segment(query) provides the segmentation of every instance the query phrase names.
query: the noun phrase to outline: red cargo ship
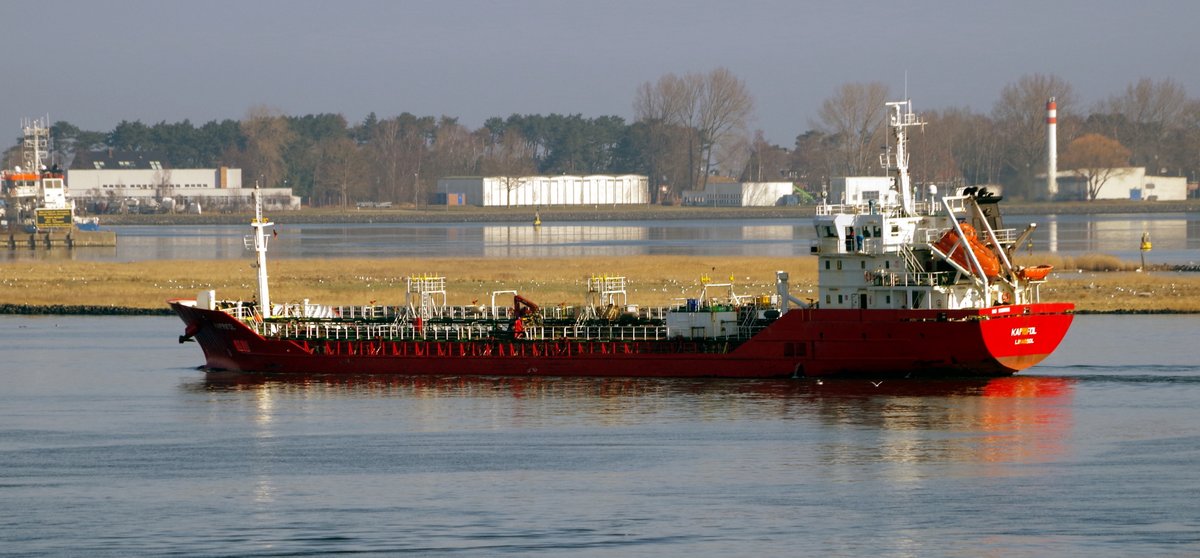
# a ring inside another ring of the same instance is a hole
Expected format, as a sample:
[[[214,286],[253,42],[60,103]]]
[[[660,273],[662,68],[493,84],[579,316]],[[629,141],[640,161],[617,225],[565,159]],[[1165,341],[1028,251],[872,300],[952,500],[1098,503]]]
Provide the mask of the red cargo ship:
[[[588,303],[581,307],[542,308],[510,290],[492,293],[490,306],[448,306],[443,276],[409,276],[407,304],[394,306],[334,307],[308,303],[272,304],[269,294],[266,256],[270,221],[263,219],[259,202],[247,245],[257,251],[258,291],[257,301],[222,301],[210,290],[193,300],[168,301],[187,326],[179,341],[198,341],[210,370],[268,373],[541,376],[709,377],[754,378],[850,375],[877,377],[912,376],[1005,376],[1039,363],[1057,347],[1073,321],[1073,304],[1042,302],[1039,291],[1050,270],[1047,266],[1016,267],[1011,253],[1033,233],[1033,224],[1021,232],[1003,228],[998,206],[1000,198],[982,189],[967,188],[939,198],[932,186],[925,200],[917,200],[908,175],[907,128],[923,125],[911,111],[911,102],[887,103],[895,144],[880,157],[893,178],[885,188],[846,193],[846,203],[819,205],[815,222],[819,275],[818,299],[806,304],[790,294],[787,272],[777,272],[775,294],[751,297],[734,295],[732,285],[705,282],[701,297],[672,308],[641,308],[626,304],[624,277],[598,276],[588,279]],[[497,296],[512,296],[512,305],[496,305]],[[717,289],[729,289],[724,297],[709,297]]]

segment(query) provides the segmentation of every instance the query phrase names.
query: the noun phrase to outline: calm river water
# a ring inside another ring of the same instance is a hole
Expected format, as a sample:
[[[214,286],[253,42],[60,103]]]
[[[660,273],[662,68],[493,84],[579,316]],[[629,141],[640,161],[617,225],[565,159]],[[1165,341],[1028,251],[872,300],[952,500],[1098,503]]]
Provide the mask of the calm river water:
[[[1080,316],[1060,350],[1044,364],[1016,378],[966,382],[702,381],[318,377],[279,381],[207,376],[194,368],[203,361],[197,345],[175,343],[183,325],[171,317],[0,317],[0,555],[237,556],[356,554],[773,556],[1193,556],[1200,554],[1200,366],[1194,352],[1196,317]]]
[[[539,230],[526,223],[361,224],[353,225],[287,225],[285,213],[276,215],[278,236],[271,243],[271,257],[295,258],[378,257],[550,257],[645,255],[649,254],[790,256],[807,255],[815,232],[810,219],[696,220],[649,222],[546,223]],[[1026,250],[1072,254],[1104,251],[1137,262],[1142,233],[1150,233],[1154,247],[1147,261],[1176,264],[1200,262],[1200,214],[1127,215],[1016,216],[1007,218],[1006,226],[1021,228],[1033,222],[1040,226]],[[243,237],[252,231],[247,226],[112,226],[119,236],[118,247],[51,251],[25,249],[0,251],[1,259],[75,258],[84,260],[129,261],[149,259],[220,259],[252,257],[244,248]]]

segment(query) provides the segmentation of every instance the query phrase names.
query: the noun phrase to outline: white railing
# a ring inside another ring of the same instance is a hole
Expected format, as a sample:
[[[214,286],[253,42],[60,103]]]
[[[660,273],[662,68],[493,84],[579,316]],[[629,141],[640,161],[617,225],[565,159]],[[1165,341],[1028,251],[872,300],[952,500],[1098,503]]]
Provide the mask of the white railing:
[[[316,341],[362,341],[377,340],[400,341],[468,341],[506,338],[513,335],[508,328],[513,318],[512,307],[464,306],[442,307],[444,319],[422,320],[409,308],[404,306],[328,306],[303,303],[276,304],[275,318],[263,320],[254,303],[241,301],[221,301],[218,307],[264,337]],[[639,341],[648,340],[664,340],[670,337],[666,325],[644,325],[647,320],[665,324],[668,313],[678,310],[671,307],[646,307],[636,309],[636,315],[643,325],[590,324],[583,321],[564,325],[526,325],[519,339],[540,341],[567,340]],[[542,309],[542,317],[548,321],[569,322],[581,315],[576,307],[551,307]],[[757,331],[760,327],[751,328],[742,323],[741,332],[733,337],[749,337],[751,329]],[[492,319],[493,310],[499,318]]]
[[[332,322],[277,321],[261,322],[251,319],[247,324],[257,333],[265,337],[305,340],[380,340],[463,341],[491,339],[504,332],[490,324],[428,324],[418,328],[413,324],[347,324]],[[569,326],[527,326],[519,338],[526,340],[606,340],[626,341],[661,340],[669,338],[666,326],[582,326],[573,325]]]
[[[870,284],[877,286],[936,286],[948,283],[947,279],[951,276],[951,272],[898,272],[884,271],[874,273]]]
[[[1001,229],[997,230],[993,230],[998,241],[1003,244],[1010,244],[1015,241],[1019,234],[1015,229]]]
[[[816,204],[815,214],[819,216],[825,216],[841,214],[871,214],[898,215],[902,208],[897,204],[891,204],[883,205],[877,204],[873,206],[867,202],[857,204]],[[936,208],[935,204],[924,201],[914,202],[914,213],[918,215],[932,214]]]

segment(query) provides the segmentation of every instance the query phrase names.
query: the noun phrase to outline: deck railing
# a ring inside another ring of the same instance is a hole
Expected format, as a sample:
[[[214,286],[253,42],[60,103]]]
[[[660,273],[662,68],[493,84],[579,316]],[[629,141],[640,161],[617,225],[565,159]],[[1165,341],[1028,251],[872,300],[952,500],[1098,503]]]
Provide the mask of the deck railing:
[[[247,323],[256,333],[265,337],[305,340],[380,340],[463,341],[492,339],[500,335],[513,335],[510,331],[496,327],[489,323],[469,324],[425,324],[420,327],[410,323],[398,324],[342,323],[317,321],[259,321],[251,320]],[[567,326],[527,326],[518,338],[529,340],[554,340],[561,339],[584,340],[611,340],[634,341],[668,339],[667,326],[640,325],[620,326],[592,326],[571,325]]]

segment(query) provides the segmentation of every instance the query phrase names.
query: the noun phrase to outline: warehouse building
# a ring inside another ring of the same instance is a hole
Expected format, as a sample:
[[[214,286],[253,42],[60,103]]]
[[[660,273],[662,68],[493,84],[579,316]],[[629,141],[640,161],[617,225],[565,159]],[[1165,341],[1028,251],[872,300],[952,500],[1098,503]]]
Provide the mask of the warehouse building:
[[[682,194],[683,205],[696,206],[741,207],[758,207],[794,204],[793,187],[792,182],[738,182],[711,176],[704,190],[685,190]]]
[[[1108,169],[1108,175],[1096,195],[1097,200],[1114,200],[1118,199],[1152,201],[1176,201],[1188,199],[1188,187],[1186,177],[1172,177],[1147,175],[1145,167],[1120,167]],[[1088,187],[1086,179],[1073,171],[1061,171],[1056,173],[1060,199],[1088,200]]]
[[[598,175],[582,176],[563,175],[559,176],[487,177],[447,177],[438,180],[435,203],[497,207],[571,205],[645,205],[649,203],[648,180],[646,176],[636,175]]]
[[[232,208],[250,204],[253,188],[243,188],[241,169],[225,167],[200,169],[169,169],[161,163],[162,158],[152,153],[104,151],[79,155],[67,173],[67,185],[71,197],[94,207],[100,206],[114,212],[119,207],[155,207]],[[300,198],[292,194],[291,188],[262,188],[265,207],[274,210],[300,209]]]

